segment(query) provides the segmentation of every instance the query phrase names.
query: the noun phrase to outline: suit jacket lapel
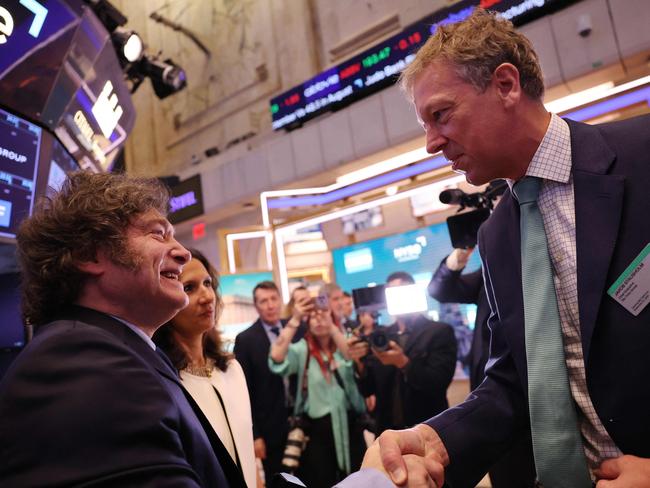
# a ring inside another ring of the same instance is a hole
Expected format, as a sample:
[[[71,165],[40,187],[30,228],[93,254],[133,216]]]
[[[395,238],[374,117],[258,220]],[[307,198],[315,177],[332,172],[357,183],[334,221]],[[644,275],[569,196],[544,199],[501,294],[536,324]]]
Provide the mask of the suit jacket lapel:
[[[101,312],[76,305],[67,308],[62,315],[62,318],[82,321],[90,326],[94,326],[102,329],[118,338],[152,366],[160,373],[180,385],[180,380],[176,371],[167,357],[161,352],[162,356],[153,349],[139,336],[121,321]]]
[[[606,279],[617,238],[623,204],[624,186],[624,177],[620,175],[607,175],[608,171],[615,159],[615,155],[599,133],[597,128],[570,122],[575,200],[578,293],[579,301],[579,311],[584,357],[587,362],[591,340],[599,308],[607,286]]]
[[[258,319],[253,326],[257,328],[257,334],[258,338],[257,341],[260,345],[260,349],[264,346],[267,353],[270,348],[271,344],[265,329],[262,323],[261,319]]]

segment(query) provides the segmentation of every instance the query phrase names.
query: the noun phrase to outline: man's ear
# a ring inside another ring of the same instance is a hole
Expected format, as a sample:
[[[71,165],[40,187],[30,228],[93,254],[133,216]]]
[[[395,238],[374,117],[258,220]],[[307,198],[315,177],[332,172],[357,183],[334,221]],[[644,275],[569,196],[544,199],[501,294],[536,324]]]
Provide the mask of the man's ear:
[[[492,82],[497,94],[504,104],[504,108],[510,108],[517,105],[522,95],[519,72],[517,68],[510,63],[502,63],[493,71]]]
[[[98,249],[95,259],[91,260],[75,260],[75,265],[81,272],[86,274],[95,276],[99,276],[103,274],[105,270],[105,265],[108,259],[103,251],[99,250]]]

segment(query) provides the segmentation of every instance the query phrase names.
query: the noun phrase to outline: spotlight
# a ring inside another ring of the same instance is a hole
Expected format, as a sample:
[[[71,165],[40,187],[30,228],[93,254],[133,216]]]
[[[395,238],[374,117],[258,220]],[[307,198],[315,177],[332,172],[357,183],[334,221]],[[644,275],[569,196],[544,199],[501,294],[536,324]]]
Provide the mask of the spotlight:
[[[177,65],[170,59],[162,61],[145,54],[139,64],[141,73],[150,78],[154,91],[159,98],[163,99],[185,88],[187,84],[187,79],[184,70]]]
[[[111,37],[117,53],[123,66],[129,63],[133,63],[139,60],[143,56],[144,46],[142,40],[138,34],[132,31],[127,31],[121,28],[117,28],[112,34]]]

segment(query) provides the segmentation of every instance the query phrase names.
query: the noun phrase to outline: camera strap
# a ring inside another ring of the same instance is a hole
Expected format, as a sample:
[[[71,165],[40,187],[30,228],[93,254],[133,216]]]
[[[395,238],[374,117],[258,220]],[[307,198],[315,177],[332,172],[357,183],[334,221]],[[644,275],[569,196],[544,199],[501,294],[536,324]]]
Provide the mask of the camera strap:
[[[302,414],[306,414],[305,409],[307,399],[308,395],[308,371],[309,363],[311,356],[309,345],[307,343],[307,353],[302,377],[301,394],[302,398],[301,399],[300,405],[296,402],[294,413],[297,416]]]
[[[353,410],[354,408],[351,400],[349,396],[337,367],[332,370],[332,372],[338,384],[343,391],[346,399],[349,405],[350,405],[350,409]]]

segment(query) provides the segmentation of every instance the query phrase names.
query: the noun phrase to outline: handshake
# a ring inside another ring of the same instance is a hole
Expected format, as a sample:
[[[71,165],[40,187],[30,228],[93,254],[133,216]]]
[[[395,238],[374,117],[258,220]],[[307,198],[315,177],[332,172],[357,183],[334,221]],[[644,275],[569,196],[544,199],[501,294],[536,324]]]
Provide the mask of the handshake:
[[[367,451],[363,459],[362,468],[374,468],[384,473],[398,486],[440,488],[444,485],[444,469],[449,463],[448,455],[445,447],[437,433],[430,427],[424,424],[420,424],[412,428],[398,431],[392,430],[385,431],[373,444]]]

